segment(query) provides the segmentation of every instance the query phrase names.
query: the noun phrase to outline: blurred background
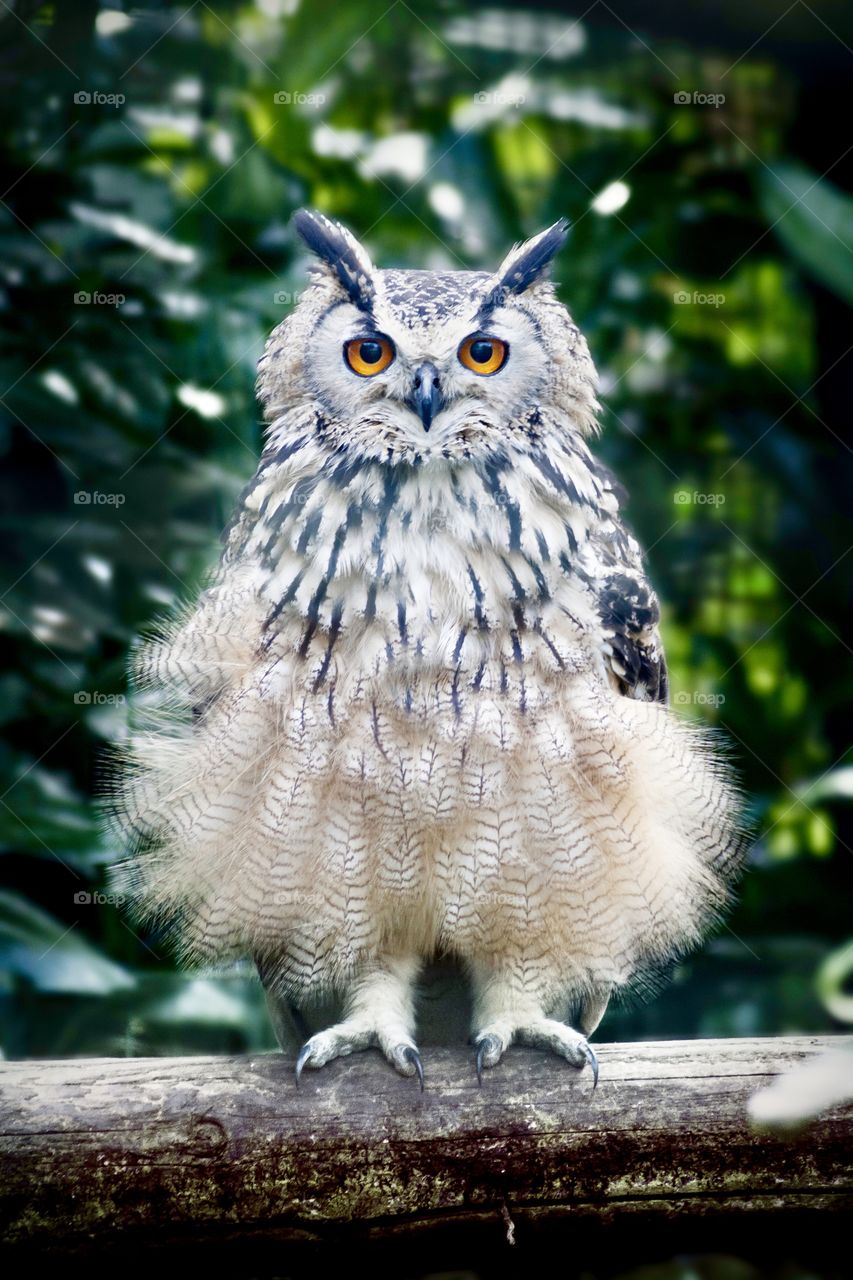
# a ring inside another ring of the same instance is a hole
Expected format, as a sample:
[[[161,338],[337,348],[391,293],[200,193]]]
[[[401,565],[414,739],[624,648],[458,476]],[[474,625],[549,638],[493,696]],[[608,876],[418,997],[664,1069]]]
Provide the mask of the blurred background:
[[[851,696],[851,324],[853,285],[853,150],[848,128],[853,37],[849,12],[836,0],[634,4],[518,5],[299,0],[108,4],[78,0],[74,4],[4,3],[0,18],[4,166],[0,190],[2,631],[0,836],[4,888],[0,894],[0,1047],[8,1057],[236,1052],[274,1047],[259,987],[250,972],[180,974],[157,936],[141,935],[106,892],[105,868],[118,854],[100,834],[95,806],[107,745],[121,739],[127,719],[126,658],[135,636],[198,588],[238,491],[253,471],[262,439],[252,380],[264,339],[303,288],[307,263],[288,226],[293,209],[308,203],[349,223],[383,266],[492,268],[513,242],[566,214],[572,236],[555,269],[560,293],[587,336],[601,374],[605,430],[598,448],[622,478],[660,596],[677,712],[718,727],[742,777],[756,840],[736,911],[655,1002],[610,1010],[598,1038],[609,1040],[830,1031],[844,1026],[853,880]]]

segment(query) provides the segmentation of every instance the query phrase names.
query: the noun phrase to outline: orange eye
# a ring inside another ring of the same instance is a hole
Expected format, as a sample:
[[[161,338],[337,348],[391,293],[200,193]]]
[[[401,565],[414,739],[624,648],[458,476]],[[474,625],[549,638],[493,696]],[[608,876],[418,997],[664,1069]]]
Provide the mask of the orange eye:
[[[387,338],[377,337],[352,339],[344,344],[344,357],[348,367],[360,376],[369,377],[380,373],[390,365],[395,356],[394,346]]]
[[[465,367],[479,375],[490,375],[501,369],[506,362],[509,352],[508,344],[497,338],[478,334],[468,338],[459,347],[458,358]]]

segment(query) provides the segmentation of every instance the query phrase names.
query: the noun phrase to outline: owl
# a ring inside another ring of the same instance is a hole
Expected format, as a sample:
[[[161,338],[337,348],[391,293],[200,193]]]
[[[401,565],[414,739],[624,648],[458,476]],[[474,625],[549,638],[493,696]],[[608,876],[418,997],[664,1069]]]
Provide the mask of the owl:
[[[134,899],[139,917],[170,928],[182,959],[203,965],[243,957],[255,960],[274,1011],[337,999],[340,1015],[305,1039],[295,1074],[366,1047],[377,1047],[402,1074],[424,1079],[416,1032],[416,994],[423,969],[442,957],[459,966],[470,991],[472,1056],[479,1081],[514,1042],[550,1051],[577,1068],[598,1066],[588,1041],[615,992],[647,983],[698,941],[725,904],[743,853],[733,784],[707,736],[669,711],[658,602],[620,511],[621,489],[589,447],[597,429],[596,376],[586,342],[547,276],[568,232],[562,220],[510,251],[495,272],[378,269],[349,230],[319,213],[302,210],[294,227],[316,258],[310,285],[269,339],[259,365],[258,390],[267,425],[264,453],[226,531],[221,561],[198,601],[141,647],[135,669],[144,695],[113,809],[128,850],[115,883]]]

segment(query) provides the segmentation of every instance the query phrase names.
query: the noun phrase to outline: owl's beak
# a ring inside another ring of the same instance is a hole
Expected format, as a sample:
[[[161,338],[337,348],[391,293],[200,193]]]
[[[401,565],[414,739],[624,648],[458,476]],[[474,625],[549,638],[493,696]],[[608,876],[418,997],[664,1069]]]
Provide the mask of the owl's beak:
[[[438,371],[432,363],[425,363],[416,368],[412,394],[407,401],[407,405],[420,417],[425,431],[428,432],[434,418],[444,405],[444,400],[440,389]]]

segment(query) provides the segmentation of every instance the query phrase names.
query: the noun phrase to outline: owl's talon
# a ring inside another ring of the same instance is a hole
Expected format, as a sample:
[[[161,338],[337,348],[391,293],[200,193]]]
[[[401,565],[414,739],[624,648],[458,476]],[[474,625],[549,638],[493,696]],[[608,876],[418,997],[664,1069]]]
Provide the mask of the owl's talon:
[[[401,1046],[398,1052],[400,1056],[404,1061],[413,1065],[419,1081],[421,1093],[424,1091],[424,1071],[419,1051],[414,1046]]]
[[[482,1088],[483,1078],[482,1074],[484,1066],[495,1066],[503,1054],[504,1045],[497,1035],[486,1034],[477,1041],[476,1069],[478,1084]],[[487,1057],[491,1060],[486,1062]]]
[[[313,1051],[309,1040],[302,1048],[297,1058],[295,1066],[295,1073],[296,1085],[299,1085],[302,1072],[304,1067],[310,1058]]]
[[[486,1049],[486,1042],[482,1041],[477,1045],[476,1064],[476,1071],[479,1087],[482,1088],[483,1081],[482,1077],[483,1063],[483,1059]]]

